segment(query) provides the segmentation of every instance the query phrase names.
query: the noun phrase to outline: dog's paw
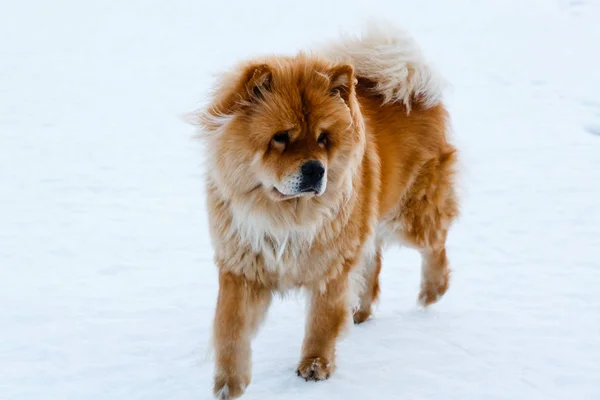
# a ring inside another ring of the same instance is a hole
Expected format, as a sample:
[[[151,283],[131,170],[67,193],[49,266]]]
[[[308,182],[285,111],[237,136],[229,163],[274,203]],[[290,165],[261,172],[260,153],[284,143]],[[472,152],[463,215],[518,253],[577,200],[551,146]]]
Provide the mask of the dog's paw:
[[[449,273],[445,272],[434,279],[428,279],[421,283],[421,290],[418,299],[420,305],[426,307],[438,301],[446,292],[448,288],[449,284]]]
[[[214,382],[214,387],[213,391],[216,399],[223,400],[228,400],[237,398],[241,396],[244,392],[250,380],[238,376],[234,376],[216,375]]]
[[[296,372],[298,376],[304,378],[306,381],[311,380],[317,381],[324,380],[328,379],[333,372],[335,368],[334,364],[322,358],[318,357],[314,357],[312,358],[308,358],[301,361],[300,362]]]
[[[358,310],[353,314],[353,318],[354,324],[360,324],[368,320],[371,315],[371,310]]]

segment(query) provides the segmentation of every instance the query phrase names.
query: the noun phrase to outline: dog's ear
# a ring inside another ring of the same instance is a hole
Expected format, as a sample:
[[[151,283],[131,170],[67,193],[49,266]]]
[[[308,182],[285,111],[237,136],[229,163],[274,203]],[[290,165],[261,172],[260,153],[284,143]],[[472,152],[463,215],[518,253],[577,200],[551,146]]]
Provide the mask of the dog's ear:
[[[264,98],[265,93],[270,90],[272,77],[272,72],[267,64],[261,64],[249,68],[246,72],[246,82],[245,86],[247,94],[247,100],[253,102]]]
[[[232,119],[234,115],[249,106],[262,100],[269,91],[271,87],[272,77],[272,69],[266,64],[250,64],[222,77],[220,82],[215,89],[213,99],[211,103],[204,111],[200,112],[197,124],[201,125],[207,131],[215,131]]]
[[[352,66],[348,64],[342,64],[333,68],[329,71],[330,83],[330,93],[335,96],[339,95],[347,104],[350,96],[353,92],[356,83],[356,79],[354,75],[354,70]]]

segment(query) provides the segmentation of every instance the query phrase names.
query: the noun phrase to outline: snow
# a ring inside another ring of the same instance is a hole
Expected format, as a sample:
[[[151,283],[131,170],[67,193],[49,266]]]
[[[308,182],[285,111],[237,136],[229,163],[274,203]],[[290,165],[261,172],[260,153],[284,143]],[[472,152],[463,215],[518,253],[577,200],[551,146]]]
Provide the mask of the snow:
[[[449,256],[454,270],[451,288],[442,301],[426,311],[418,308],[419,255],[408,249],[391,249],[385,254],[381,301],[374,319],[350,330],[338,347],[338,369],[330,381],[308,384],[294,375],[303,333],[304,305],[300,295],[276,302],[253,345],[253,378],[245,399],[595,399],[600,398],[600,167],[600,55],[600,4],[591,0],[472,2],[467,0],[418,2],[305,1],[282,4],[275,1],[197,2],[34,0],[0,4],[0,67],[0,398],[10,400],[51,399],[208,399],[211,391],[210,329],[217,289],[202,192],[202,148],[180,116],[202,104],[217,72],[244,57],[267,52],[291,52],[336,36],[340,29],[355,33],[368,16],[384,16],[412,33],[452,87],[446,97],[453,116],[454,139],[462,152],[463,215],[449,238]]]
[[[596,135],[600,135],[600,124],[588,124],[585,128],[588,132]]]

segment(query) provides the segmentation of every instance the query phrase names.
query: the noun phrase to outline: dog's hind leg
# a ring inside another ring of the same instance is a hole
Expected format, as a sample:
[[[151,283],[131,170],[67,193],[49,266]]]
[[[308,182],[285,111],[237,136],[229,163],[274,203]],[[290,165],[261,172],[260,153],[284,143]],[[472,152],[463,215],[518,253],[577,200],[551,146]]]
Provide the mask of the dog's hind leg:
[[[446,241],[449,228],[452,222],[458,215],[458,205],[452,179],[455,156],[453,152],[449,152],[436,159],[432,159],[423,166],[418,177],[413,184],[400,214],[397,218],[398,224],[402,228],[399,232],[402,242],[418,249],[422,256],[422,273],[421,288],[418,299],[421,305],[427,306],[436,302],[444,295],[448,288],[450,273],[446,251]]]
[[[444,295],[448,288],[450,274],[450,270],[448,266],[448,261],[445,248],[435,250],[431,249],[425,249],[421,251],[422,257],[422,270],[421,287],[418,299],[421,305],[427,306],[436,302]]]
[[[372,309],[374,304],[377,300],[380,292],[379,275],[381,269],[382,257],[381,250],[379,247],[375,254],[365,256],[364,264],[362,272],[364,282],[359,298],[359,305],[353,315],[354,324],[359,324],[365,322],[371,315],[373,311]]]

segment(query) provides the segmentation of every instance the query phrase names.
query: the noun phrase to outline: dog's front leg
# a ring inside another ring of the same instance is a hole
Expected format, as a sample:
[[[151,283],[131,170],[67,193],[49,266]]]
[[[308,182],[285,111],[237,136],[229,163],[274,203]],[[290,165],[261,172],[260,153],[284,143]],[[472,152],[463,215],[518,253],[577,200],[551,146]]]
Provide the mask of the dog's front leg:
[[[217,399],[234,399],[242,395],[251,378],[251,340],[252,336],[264,318],[271,300],[271,292],[262,285],[248,280],[244,277],[227,272],[221,272],[219,278],[219,292],[214,323],[214,344],[216,356],[214,387],[214,393]]]
[[[337,277],[329,281],[324,290],[314,288],[310,295],[310,307],[307,322],[306,333],[302,348],[302,357],[297,370],[297,375],[307,380],[323,380],[328,378],[335,368],[335,349],[337,339],[350,318],[350,309],[348,303],[348,272],[343,272]]]

